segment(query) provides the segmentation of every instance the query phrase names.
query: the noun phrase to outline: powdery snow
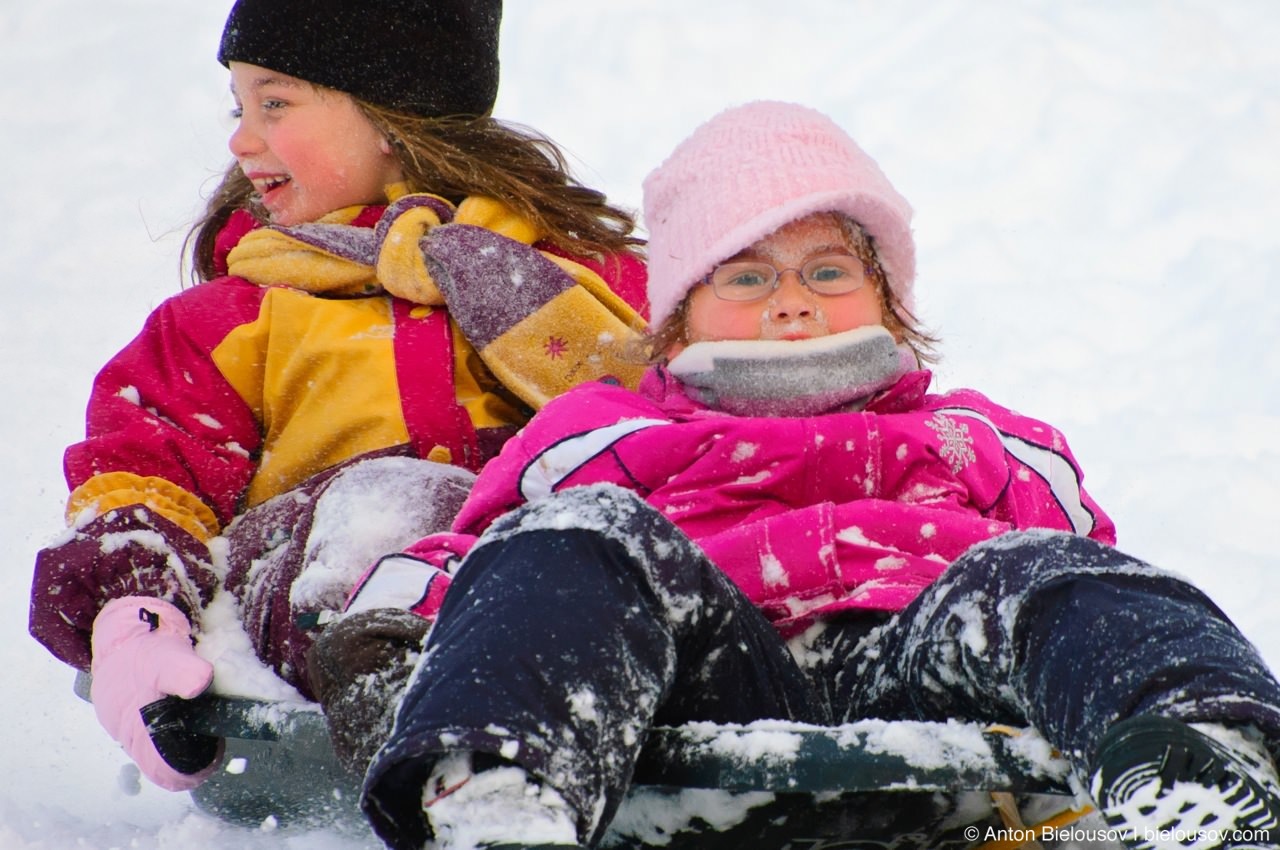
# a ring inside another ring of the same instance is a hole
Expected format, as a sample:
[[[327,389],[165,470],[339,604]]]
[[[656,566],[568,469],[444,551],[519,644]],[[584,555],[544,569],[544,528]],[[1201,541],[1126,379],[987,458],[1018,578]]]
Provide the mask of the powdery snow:
[[[306,555],[312,564],[291,589],[291,602],[304,609],[340,610],[351,588],[368,567],[383,555],[399,550],[424,536],[423,528],[443,532],[448,526],[436,517],[438,510],[436,501],[425,494],[409,500],[397,510],[389,510],[390,504],[397,493],[424,493],[421,463],[409,458],[389,457],[363,463],[341,474],[318,501],[313,522],[316,530],[335,530],[324,534],[312,532]],[[461,491],[469,485],[470,475],[461,474],[439,483]],[[446,492],[437,486],[430,493],[439,496]]]
[[[685,789],[673,797],[644,790],[631,796],[612,823],[612,828],[620,835],[638,838],[654,846],[661,847],[670,843],[672,835],[699,821],[714,830],[722,831],[743,822],[751,809],[772,803],[776,795],[765,792],[751,792],[736,794],[714,789]]]
[[[728,104],[761,97],[803,101],[831,113],[869,150],[917,210],[918,312],[943,338],[940,387],[976,386],[999,402],[1061,427],[1086,470],[1086,485],[1118,522],[1123,549],[1194,578],[1241,626],[1273,664],[1280,664],[1280,628],[1273,617],[1276,582],[1275,512],[1280,503],[1280,304],[1273,291],[1280,274],[1280,54],[1280,8],[1267,0],[1086,0],[1078,3],[936,0],[881,4],[802,0],[792,3],[656,0],[643,5],[544,0],[506,5],[498,115],[544,130],[567,148],[585,181],[636,207],[641,180],[696,124]],[[227,161],[227,75],[212,57],[229,2],[100,4],[49,0],[0,11],[7,131],[0,140],[11,213],[0,236],[12,307],[0,314],[9,367],[3,371],[3,470],[9,496],[0,518],[9,564],[3,574],[3,658],[13,686],[0,689],[4,775],[0,785],[0,846],[9,850],[221,850],[361,850],[378,846],[365,832],[233,828],[194,810],[188,798],[143,784],[71,689],[71,674],[26,635],[27,596],[34,551],[61,534],[65,496],[60,454],[78,435],[93,372],[136,333],[148,310],[177,289],[181,236]],[[650,807],[636,829],[699,816],[734,822],[769,796],[742,797],[691,791],[678,807]],[[265,687],[258,670],[233,666],[239,638],[216,606],[219,686]],[[755,45],[755,62],[724,46]]]

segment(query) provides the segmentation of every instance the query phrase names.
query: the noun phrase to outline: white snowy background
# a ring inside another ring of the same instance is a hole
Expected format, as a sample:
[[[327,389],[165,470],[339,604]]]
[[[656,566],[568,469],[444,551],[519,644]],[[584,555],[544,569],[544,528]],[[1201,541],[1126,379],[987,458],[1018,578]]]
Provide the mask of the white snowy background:
[[[944,338],[941,387],[976,386],[1003,403],[1059,425],[1086,469],[1086,484],[1119,524],[1122,549],[1194,578],[1232,616],[1274,666],[1280,666],[1278,519],[1280,483],[1280,6],[1269,0],[915,0],[887,3],[876,0],[507,0],[498,116],[537,127],[567,147],[583,179],[635,208],[641,180],[695,125],[727,105],[757,98],[795,99],[829,112],[868,149],[917,209],[919,312]],[[80,436],[84,403],[96,368],[135,334],[147,312],[178,287],[181,237],[227,161],[227,78],[213,55],[230,0],[2,1],[0,11],[0,180],[6,219],[0,229],[5,308],[0,314],[0,479],[3,483],[0,587],[0,847],[4,850],[286,848],[346,850],[376,846],[368,836],[237,829],[195,812],[187,798],[119,780],[126,760],[71,691],[72,675],[26,635],[27,592],[34,555],[62,526],[61,451]]]

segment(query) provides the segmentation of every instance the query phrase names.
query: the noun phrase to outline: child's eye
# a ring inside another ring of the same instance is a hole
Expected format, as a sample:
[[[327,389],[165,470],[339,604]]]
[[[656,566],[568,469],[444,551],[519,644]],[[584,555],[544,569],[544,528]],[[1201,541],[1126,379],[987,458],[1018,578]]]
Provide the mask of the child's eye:
[[[764,296],[772,289],[776,278],[776,273],[772,266],[753,262],[725,264],[715,269],[707,279],[718,297],[732,301],[752,301]]]
[[[725,285],[734,287],[749,288],[761,287],[767,284],[767,276],[759,271],[745,271],[727,278],[724,282]]]
[[[805,266],[803,272],[804,279],[809,286],[824,294],[836,294],[853,290],[861,285],[864,273],[861,262],[857,257],[843,255],[816,258]]]
[[[243,116],[243,107],[237,105],[229,111],[229,116],[232,120],[239,121]]]
[[[739,262],[722,265],[713,271],[711,278],[716,287],[729,288],[752,288],[767,287],[773,283],[774,271],[772,267],[764,264],[749,262]]]
[[[811,283],[854,283],[863,276],[863,265],[857,257],[844,255],[844,252],[834,256],[823,257],[807,262],[804,267],[804,279]]]
[[[818,267],[811,270],[807,276],[809,280],[817,282],[827,282],[837,280],[846,275],[847,271],[837,266],[828,265]]]
[[[281,109],[287,105],[285,101],[279,99],[267,98],[262,101],[262,108],[266,111],[271,111]]]

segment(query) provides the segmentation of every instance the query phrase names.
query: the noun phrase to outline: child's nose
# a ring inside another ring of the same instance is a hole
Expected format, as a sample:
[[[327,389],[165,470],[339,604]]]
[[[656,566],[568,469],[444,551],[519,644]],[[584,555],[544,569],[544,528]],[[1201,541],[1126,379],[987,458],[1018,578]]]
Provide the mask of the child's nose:
[[[246,121],[241,120],[229,137],[228,146],[232,155],[238,159],[242,159],[260,151],[262,147],[261,137],[250,127]]]
[[[788,269],[780,276],[778,286],[770,298],[769,307],[770,314],[775,321],[784,321],[811,317],[814,312],[813,294],[804,284],[798,272]]]

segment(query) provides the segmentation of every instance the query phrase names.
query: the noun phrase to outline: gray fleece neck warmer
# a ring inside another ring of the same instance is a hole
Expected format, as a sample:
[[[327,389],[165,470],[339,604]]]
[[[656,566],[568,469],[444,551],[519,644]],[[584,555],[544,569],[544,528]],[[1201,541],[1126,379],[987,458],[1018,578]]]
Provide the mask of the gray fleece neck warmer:
[[[881,326],[871,326],[808,340],[740,340],[693,343],[668,363],[668,371],[685,385],[691,396],[709,406],[739,416],[809,416],[830,412],[860,410],[874,394],[893,385],[903,375],[919,366],[913,353]]]

